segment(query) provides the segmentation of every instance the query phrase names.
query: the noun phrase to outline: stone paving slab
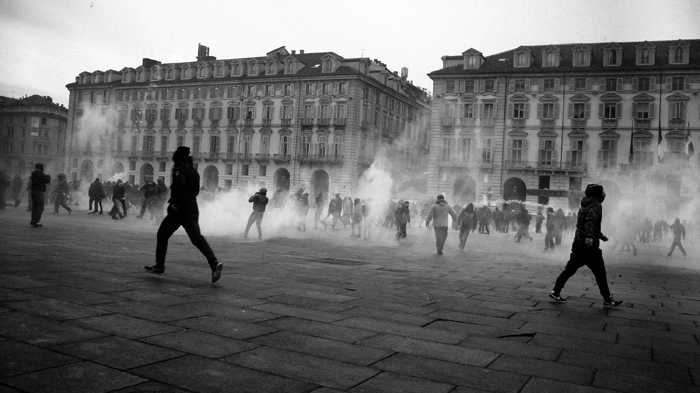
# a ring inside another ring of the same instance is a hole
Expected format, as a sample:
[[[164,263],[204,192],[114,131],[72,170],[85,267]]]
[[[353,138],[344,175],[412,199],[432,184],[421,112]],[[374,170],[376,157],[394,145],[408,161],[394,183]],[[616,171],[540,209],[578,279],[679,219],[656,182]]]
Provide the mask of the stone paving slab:
[[[564,293],[570,300],[565,304],[549,303],[546,294],[569,256],[565,246],[548,255],[541,254],[542,234],[535,234],[535,242],[514,244],[511,235],[472,235],[464,253],[455,249],[456,236],[451,233],[443,257],[435,256],[432,232],[409,229],[409,238],[397,244],[391,231],[376,230],[373,241],[351,240],[343,230],[291,233],[283,237],[267,236],[264,242],[242,242],[231,236],[205,235],[225,267],[221,280],[213,285],[206,262],[181,229],[171,239],[165,275],[148,275],[141,268],[152,263],[156,227],[130,217],[117,223],[93,215],[47,216],[40,231],[27,226],[25,212],[0,210],[0,336],[0,392],[152,392],[439,392],[462,393],[505,392],[700,392],[700,259],[669,258],[657,265],[659,244],[640,244],[638,258],[604,251],[611,289],[624,303],[620,309],[604,310],[593,275],[584,267],[567,284]],[[688,252],[697,254],[690,242]]]

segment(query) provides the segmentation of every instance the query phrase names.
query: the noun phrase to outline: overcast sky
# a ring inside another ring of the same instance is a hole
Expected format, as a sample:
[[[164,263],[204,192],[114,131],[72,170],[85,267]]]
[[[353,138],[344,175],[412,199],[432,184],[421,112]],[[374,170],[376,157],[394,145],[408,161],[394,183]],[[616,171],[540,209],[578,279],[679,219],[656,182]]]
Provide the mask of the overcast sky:
[[[279,47],[310,52],[332,51],[346,58],[363,56],[382,61],[394,72],[408,66],[410,78],[416,85],[430,89],[433,85],[426,74],[441,67],[441,56],[459,54],[472,47],[489,55],[524,45],[665,40],[700,38],[700,0],[639,0],[475,1],[467,0],[429,1],[407,0],[400,1],[310,0],[284,1],[146,0],[130,1],[80,0],[0,0],[0,95],[14,97],[36,94],[52,96],[55,102],[68,105],[68,92],[64,85],[73,82],[80,72],[140,66],[144,56],[166,63],[195,61],[198,42],[210,47],[210,55],[223,59],[263,56],[266,52]]]

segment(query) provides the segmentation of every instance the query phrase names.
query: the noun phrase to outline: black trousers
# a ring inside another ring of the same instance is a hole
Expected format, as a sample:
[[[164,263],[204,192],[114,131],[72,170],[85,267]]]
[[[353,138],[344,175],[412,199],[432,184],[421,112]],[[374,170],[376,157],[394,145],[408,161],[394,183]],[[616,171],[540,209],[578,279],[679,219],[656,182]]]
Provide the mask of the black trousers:
[[[32,206],[31,220],[30,224],[39,224],[43,213],[45,204],[44,201],[44,191],[31,191],[31,208]]]
[[[93,212],[96,213],[98,212],[98,205],[99,207],[99,211],[102,212],[103,212],[102,201],[101,199],[92,199],[92,197],[89,201],[89,211],[92,210],[93,202],[94,204],[94,208]]]
[[[610,293],[607,281],[605,267],[602,252],[599,248],[587,247],[584,245],[573,245],[568,263],[557,279],[553,290],[555,294],[559,294],[565,285],[568,279],[573,276],[580,267],[587,266],[594,274],[600,293],[605,301],[610,299]]]
[[[167,215],[161,223],[157,233],[157,241],[155,262],[156,266],[163,267],[165,262],[169,239],[176,230],[181,226],[185,229],[193,245],[195,245],[206,258],[210,266],[215,266],[217,259],[213,251],[204,237],[202,236],[198,221],[199,214],[184,214],[175,212]]]
[[[463,250],[467,241],[472,228],[467,228],[465,224],[460,228],[459,239],[459,246],[460,250]]]
[[[407,222],[403,222],[405,223],[397,223],[397,230],[396,239],[404,237],[403,238],[407,237],[406,226],[407,228]]]

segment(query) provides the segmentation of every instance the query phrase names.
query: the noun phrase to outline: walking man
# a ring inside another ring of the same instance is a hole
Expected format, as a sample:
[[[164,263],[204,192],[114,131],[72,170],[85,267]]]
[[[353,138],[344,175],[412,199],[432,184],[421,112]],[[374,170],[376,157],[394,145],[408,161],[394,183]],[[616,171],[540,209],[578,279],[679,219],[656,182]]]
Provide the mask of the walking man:
[[[407,237],[406,227],[408,223],[410,223],[410,201],[404,201],[402,205],[395,210],[394,216],[397,228],[396,240]]]
[[[106,197],[102,184],[99,178],[96,178],[94,182],[90,186],[88,191],[89,201],[89,208],[88,214],[98,214],[103,214],[102,200]],[[91,210],[93,206],[94,202],[94,210]],[[99,207],[99,213],[98,212],[98,205]]]
[[[56,190],[55,189],[56,195],[54,205],[54,214],[59,214],[59,206],[60,206],[67,210],[69,214],[73,211],[66,203],[68,200],[70,193],[68,184],[66,180],[66,175],[62,173],[58,173],[58,182]]]
[[[681,235],[684,241],[685,240],[686,234],[686,230],[684,225],[680,221],[677,217],[674,222],[670,227],[674,237],[669,253],[667,253],[667,256],[671,257],[677,245],[678,249],[679,248],[683,255],[684,258],[687,254],[683,247],[681,243]]]
[[[266,197],[267,189],[262,187],[259,191],[249,198],[249,202],[253,204],[253,211],[250,216],[244,233],[240,235],[245,238],[247,238],[250,229],[253,223],[257,224],[256,225],[259,236],[259,239],[262,239],[261,221],[262,221],[265,210],[268,203],[268,198]]]
[[[144,270],[149,273],[160,274],[164,273],[164,265],[169,239],[180,226],[184,228],[191,241],[207,259],[212,273],[212,283],[218,281],[221,276],[223,264],[219,262],[205,238],[201,234],[199,223],[199,212],[196,198],[200,189],[199,185],[200,177],[197,171],[192,167],[192,160],[189,155],[190,149],[185,146],[179,146],[173,155],[174,166],[172,170],[171,193],[167,210],[168,214],[161,223],[157,233],[157,242],[155,260],[155,266],[144,266]]]
[[[436,241],[437,255],[443,255],[443,249],[448,233],[448,215],[452,217],[453,221],[457,219],[455,211],[445,200],[443,195],[438,195],[436,201],[431,207],[426,220],[426,227],[430,229],[430,222],[433,221]]]
[[[46,184],[50,183],[51,177],[43,172],[44,164],[36,163],[35,168],[30,177],[31,191],[31,218],[30,225],[36,228],[44,226],[40,222],[45,205],[44,196],[46,189]]]
[[[602,185],[596,184],[589,184],[586,189],[584,198],[582,198],[577,220],[570,258],[564,270],[557,279],[554,287],[549,295],[550,299],[559,302],[566,302],[566,299],[560,296],[561,291],[569,278],[573,276],[579,268],[585,265],[593,272],[600,292],[604,300],[603,304],[606,308],[618,306],[624,302],[613,300],[608,287],[604,262],[600,245],[600,240],[605,242],[609,239],[601,233],[602,205],[606,195]]]
[[[462,252],[464,249],[470,233],[472,231],[476,228],[477,224],[477,217],[474,211],[474,207],[472,203],[469,203],[466,207],[460,214],[457,220],[458,226],[460,231],[459,236],[460,241],[459,244],[459,248]]]

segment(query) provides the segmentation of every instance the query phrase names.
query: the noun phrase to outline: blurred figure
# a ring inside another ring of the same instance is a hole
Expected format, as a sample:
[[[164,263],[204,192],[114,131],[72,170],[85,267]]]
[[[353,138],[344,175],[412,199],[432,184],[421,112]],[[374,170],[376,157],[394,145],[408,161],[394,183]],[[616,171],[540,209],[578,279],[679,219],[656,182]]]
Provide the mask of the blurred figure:
[[[54,214],[59,214],[59,206],[60,206],[67,210],[70,215],[73,210],[65,203],[69,200],[70,190],[68,184],[66,180],[66,175],[62,173],[58,173],[58,183],[55,192],[56,192],[54,206]]]
[[[12,180],[11,190],[12,194],[12,198],[14,199],[14,207],[18,207],[20,205],[21,201],[21,192],[23,183],[22,178],[18,175],[20,174],[15,174]]]
[[[168,202],[168,213],[158,229],[155,262],[154,266],[144,266],[144,270],[149,273],[164,274],[164,265],[169,239],[176,230],[182,226],[192,242],[206,258],[212,273],[211,283],[218,281],[221,276],[223,264],[218,261],[213,251],[206,240],[201,234],[198,220],[199,214],[197,199],[200,178],[198,172],[193,168],[192,159],[189,155],[190,149],[185,146],[179,146],[173,154],[174,166],[172,170],[171,191],[171,197]]]
[[[673,240],[670,251],[666,255],[670,257],[673,253],[677,245],[684,257],[688,255],[687,254],[683,247],[681,243],[681,235],[684,241],[685,240],[686,234],[686,229],[684,225],[680,221],[677,217],[674,222],[670,227],[674,237]]]
[[[159,178],[155,188],[152,206],[152,213],[155,217],[155,224],[160,224],[164,218],[165,214],[165,205],[168,198],[168,188],[165,184],[163,178]]]
[[[545,226],[546,232],[544,241],[545,245],[543,252],[554,251],[555,223],[555,213],[553,207],[547,207],[547,216]]]
[[[362,226],[363,216],[362,211],[363,209],[360,198],[355,198],[353,207],[352,226],[352,232],[351,236],[361,238],[362,232]],[[356,225],[358,228],[357,234],[355,234],[355,229]]]
[[[43,227],[40,221],[44,210],[45,203],[44,196],[46,189],[46,184],[51,183],[51,177],[43,172],[44,167],[42,163],[37,163],[34,170],[31,175],[31,179],[30,183],[31,187],[31,197],[32,209],[30,225],[36,228],[39,227]]]
[[[156,187],[156,183],[149,181],[141,187],[141,206],[140,213],[136,218],[142,219],[145,213],[149,208],[154,198]],[[202,191],[200,188],[200,194]]]
[[[0,171],[0,210],[6,210],[6,194],[12,183],[12,181],[3,168]]]
[[[520,242],[523,237],[530,240],[532,243],[532,238],[529,234],[529,226],[531,218],[529,213],[524,205],[522,205],[520,211],[517,213],[516,220],[518,228],[515,237],[515,242]]]
[[[351,197],[347,196],[343,199],[342,214],[342,223],[344,224],[344,228],[351,224],[353,211],[353,202]]]
[[[249,198],[249,202],[253,204],[253,211],[250,216],[244,232],[241,236],[247,238],[250,229],[253,223],[255,223],[259,235],[259,239],[263,239],[262,238],[261,222],[268,203],[268,199],[266,196],[267,192],[267,188],[261,188],[259,191]]]
[[[121,179],[118,179],[112,190],[112,196],[113,206],[109,214],[113,219],[122,219],[126,217],[126,205],[125,194],[126,192],[125,187]],[[119,218],[116,217],[119,216]]]
[[[443,250],[444,244],[448,235],[449,220],[448,216],[451,216],[453,220],[458,219],[453,209],[445,200],[443,195],[438,195],[436,201],[431,207],[426,220],[426,227],[430,229],[430,222],[433,221],[436,241],[437,255],[443,255]]]
[[[397,230],[396,237],[396,241],[407,237],[406,227],[410,220],[411,213],[410,212],[410,201],[404,201],[401,206],[396,209],[394,216],[396,223]]]
[[[600,240],[605,242],[609,239],[601,232],[602,210],[602,204],[606,195],[602,186],[598,184],[589,184],[581,201],[581,206],[578,213],[576,226],[570,258],[565,268],[558,277],[549,298],[558,302],[566,302],[566,299],[560,296],[560,292],[570,277],[574,275],[579,268],[585,265],[593,272],[597,284],[604,301],[604,307],[616,307],[624,302],[613,300],[608,287],[604,262],[600,246]]]
[[[560,208],[555,211],[555,222],[554,220],[555,228],[554,237],[556,245],[560,245],[562,240],[563,235],[566,225],[566,216],[562,209]]]
[[[457,219],[457,224],[460,230],[459,237],[459,249],[464,250],[470,232],[475,230],[477,225],[477,218],[475,213],[473,204],[469,203],[466,208],[462,210]]]
[[[370,209],[372,206],[370,197],[362,204],[362,213],[364,225],[363,229],[364,239],[370,239],[372,235],[372,229],[373,223],[370,217]]]
[[[536,218],[536,233],[542,233],[541,227],[545,219],[544,215],[540,212],[538,211]]]
[[[327,216],[323,218],[322,223],[325,227],[327,226],[325,221],[329,216],[333,216],[332,228],[335,229],[335,225],[341,218],[343,206],[343,201],[339,193],[336,193],[329,203],[328,209]]]
[[[323,193],[318,193],[315,199],[314,206],[314,229],[318,229],[318,222],[321,221],[322,210],[324,206],[323,207],[324,203]],[[325,224],[323,221],[322,224],[325,228]]]
[[[89,208],[88,214],[98,214],[103,214],[102,200],[106,198],[103,186],[99,178],[96,178],[94,182],[90,186],[88,190],[89,202]],[[98,212],[98,205],[99,207],[99,213]]]
[[[303,193],[300,195],[298,195],[297,206],[298,221],[297,230],[302,231],[306,231],[306,220],[309,213],[310,208],[309,203],[309,193]]]

